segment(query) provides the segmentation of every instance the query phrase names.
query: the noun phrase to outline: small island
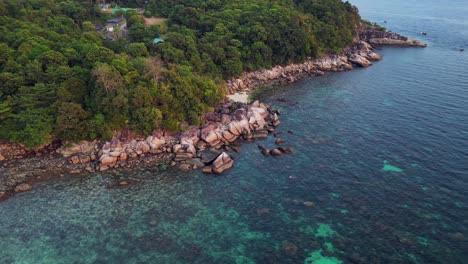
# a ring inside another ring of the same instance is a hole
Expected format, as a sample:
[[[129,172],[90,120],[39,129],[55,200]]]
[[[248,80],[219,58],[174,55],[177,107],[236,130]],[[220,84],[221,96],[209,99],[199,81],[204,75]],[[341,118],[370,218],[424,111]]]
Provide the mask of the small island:
[[[200,168],[207,173],[219,173],[233,166],[233,162],[227,153],[239,150],[240,141],[265,137],[279,125],[279,111],[257,101],[252,103],[229,101],[225,96],[247,95],[257,88],[275,83],[288,83],[310,76],[319,76],[328,71],[344,71],[359,67],[367,67],[381,58],[374,50],[374,46],[385,45],[425,47],[424,43],[396,34],[362,20],[357,9],[348,2],[333,0],[276,2],[267,0],[215,2],[197,0],[172,2],[159,0],[150,0],[143,7],[136,1],[119,1],[120,5],[90,1],[43,1],[0,2],[0,148],[0,200],[16,192],[27,191],[35,181],[66,174],[78,174],[157,163],[175,166],[184,171]],[[291,153],[290,149],[283,147],[274,153]]]

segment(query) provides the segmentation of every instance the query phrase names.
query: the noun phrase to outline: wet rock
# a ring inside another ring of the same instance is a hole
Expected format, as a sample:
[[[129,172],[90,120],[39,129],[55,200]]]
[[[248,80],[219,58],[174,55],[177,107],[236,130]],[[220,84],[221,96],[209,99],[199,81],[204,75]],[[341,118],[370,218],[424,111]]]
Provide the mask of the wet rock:
[[[212,167],[210,166],[206,166],[202,168],[202,172],[206,174],[210,174],[213,173]]]
[[[282,154],[282,152],[278,149],[273,149],[270,151],[270,155],[275,156],[281,156]]]
[[[257,216],[261,216],[265,215],[270,214],[270,209],[266,208],[260,208],[262,209],[257,209],[256,212]]]
[[[187,164],[189,164],[195,167],[195,166],[199,168],[203,167],[206,165],[200,160],[202,159],[196,158],[191,158],[193,159],[189,159],[184,162]]]
[[[80,174],[81,172],[81,170],[79,169],[73,169],[75,170],[71,170],[70,173],[70,174],[74,175],[72,174]]]
[[[290,256],[293,256],[297,254],[298,248],[294,243],[288,242],[286,242],[282,244],[281,249],[283,252]]]
[[[232,145],[231,147],[233,151],[238,152],[240,152],[241,148],[240,145]]]
[[[129,182],[125,181],[121,181],[117,184],[122,187],[124,186],[128,186],[129,184]]]
[[[263,148],[262,150],[261,148],[261,152],[264,156],[268,156],[266,157],[270,156],[270,150],[267,148]]]
[[[224,152],[223,153],[219,155],[213,163],[213,173],[217,174],[221,174],[222,173],[226,170],[232,168],[234,162],[229,156],[229,155]]]
[[[289,154],[293,153],[293,149],[290,147],[280,147],[277,149],[283,153]]]
[[[28,183],[25,183],[21,184],[15,187],[14,191],[17,192],[25,192],[31,190],[32,190],[32,185]]]
[[[202,162],[206,164],[210,163],[216,159],[221,153],[221,151],[215,150],[203,150],[205,151],[200,151],[199,154],[198,154],[201,159]]]
[[[186,163],[182,164],[179,166],[179,170],[183,172],[187,172],[191,171],[191,165],[189,164],[184,164]]]
[[[279,138],[275,140],[275,144],[280,145],[280,144],[284,144],[285,142],[285,140],[281,138]]]

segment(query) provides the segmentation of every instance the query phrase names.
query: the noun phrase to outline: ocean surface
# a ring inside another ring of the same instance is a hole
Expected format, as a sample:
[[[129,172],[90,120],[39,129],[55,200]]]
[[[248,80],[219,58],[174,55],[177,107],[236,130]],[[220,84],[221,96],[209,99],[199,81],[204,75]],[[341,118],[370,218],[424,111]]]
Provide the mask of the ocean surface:
[[[281,157],[263,157],[257,147],[257,143],[272,148],[276,139],[272,136],[265,140],[243,145],[241,153],[235,154],[235,167],[221,176],[208,176],[198,172],[185,174],[157,167],[84,176],[72,176],[37,184],[32,191],[20,194],[0,204],[0,263],[246,263],[304,263],[327,264],[350,263],[468,263],[468,2],[464,0],[445,1],[427,0],[352,0],[366,19],[381,23],[390,30],[421,39],[429,44],[428,48],[387,48],[377,51],[385,58],[371,67],[309,79],[288,86],[263,89],[255,96],[281,110],[280,137],[295,150],[294,154]],[[131,180],[133,184],[126,188],[106,188],[117,179]],[[467,51],[458,51],[463,46]]]

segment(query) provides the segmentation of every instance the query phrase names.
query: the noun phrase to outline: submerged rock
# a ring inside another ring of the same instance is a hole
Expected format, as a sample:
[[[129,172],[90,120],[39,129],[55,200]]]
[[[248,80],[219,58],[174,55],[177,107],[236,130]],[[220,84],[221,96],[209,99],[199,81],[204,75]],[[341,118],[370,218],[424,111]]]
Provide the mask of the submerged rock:
[[[187,172],[191,171],[191,165],[187,164],[183,163],[185,164],[181,164],[179,167],[179,170],[183,172]]]
[[[130,184],[126,181],[121,181],[117,184],[120,186],[127,186]]]
[[[275,140],[275,144],[280,145],[280,144],[284,144],[285,142],[285,140],[281,138],[279,138]]]
[[[32,190],[32,185],[28,183],[25,183],[21,184],[15,187],[14,191],[17,192],[25,192],[31,190]]]
[[[296,255],[297,251],[298,251],[298,247],[293,243],[289,242],[282,243],[281,250],[288,255],[292,256]]]
[[[282,154],[282,152],[278,149],[272,149],[270,152],[271,155],[274,156],[281,156]]]
[[[280,150],[282,153],[289,154],[293,153],[293,149],[290,147],[279,147],[278,150]]]

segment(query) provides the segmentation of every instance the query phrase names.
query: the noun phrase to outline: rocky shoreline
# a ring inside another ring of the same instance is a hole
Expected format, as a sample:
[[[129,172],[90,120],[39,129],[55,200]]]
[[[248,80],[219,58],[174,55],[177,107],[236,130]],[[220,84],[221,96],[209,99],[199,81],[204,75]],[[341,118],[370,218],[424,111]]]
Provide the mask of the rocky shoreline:
[[[204,125],[191,128],[181,133],[159,130],[155,130],[152,135],[145,137],[131,134],[127,129],[116,134],[111,141],[102,143],[97,141],[65,146],[55,143],[37,151],[27,150],[22,145],[8,143],[0,144],[1,159],[0,164],[0,200],[5,199],[17,192],[29,191],[35,182],[59,176],[87,173],[100,172],[115,168],[131,168],[148,164],[161,164],[173,166],[185,172],[201,168],[204,173],[211,174],[220,174],[233,166],[234,162],[228,153],[239,152],[241,141],[251,141],[261,138],[266,138],[280,123],[278,116],[279,112],[257,101],[248,104],[236,102],[225,101],[216,111],[208,113],[203,117]],[[283,147],[272,150],[272,154],[278,152],[291,153],[291,148]],[[119,186],[127,185],[129,182],[117,182]]]
[[[278,116],[279,112],[257,101],[250,104],[225,100],[220,107],[202,117],[203,125],[190,128],[181,133],[159,130],[154,131],[150,136],[136,135],[127,130],[119,131],[109,143],[96,141],[70,145],[59,142],[55,142],[38,150],[28,150],[23,145],[4,142],[0,142],[0,202],[16,193],[30,190],[35,182],[61,176],[104,171],[117,168],[131,168],[148,164],[161,164],[173,166],[185,172],[201,168],[204,173],[219,174],[233,166],[234,162],[229,153],[239,151],[241,142],[267,137],[280,123]],[[356,67],[367,67],[382,58],[374,50],[374,46],[381,45],[425,47],[424,43],[390,32],[383,32],[367,26],[362,26],[360,33],[352,45],[338,55],[328,55],[322,58],[285,66],[277,66],[269,70],[262,70],[248,73],[227,82],[228,94],[249,93],[260,87],[278,83],[290,83],[309,76],[319,76],[329,72],[349,71]],[[277,156],[293,152],[288,146],[271,150],[259,147],[264,155]],[[115,184],[124,187],[128,182],[122,181]]]
[[[337,55],[331,54],[318,59],[309,59],[303,63],[293,64],[286,66],[276,66],[272,69],[255,71],[246,73],[237,78],[232,79],[227,82],[228,94],[233,95],[243,93],[251,93],[258,88],[274,84],[285,84],[294,82],[307,77],[321,76],[328,72],[335,72],[348,71],[358,67],[368,67],[372,65],[372,62],[382,60],[381,56],[375,52],[375,47],[380,46],[419,47],[426,47],[426,44],[417,40],[405,37],[393,32],[387,32],[381,31],[369,26],[361,25],[360,33],[351,46],[343,50],[342,53]]]

